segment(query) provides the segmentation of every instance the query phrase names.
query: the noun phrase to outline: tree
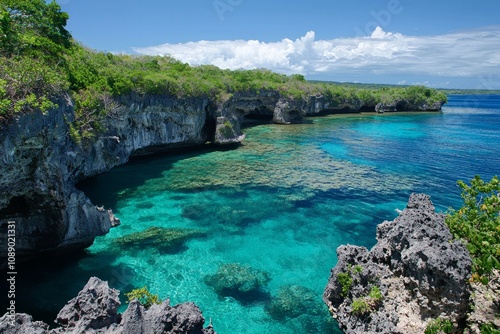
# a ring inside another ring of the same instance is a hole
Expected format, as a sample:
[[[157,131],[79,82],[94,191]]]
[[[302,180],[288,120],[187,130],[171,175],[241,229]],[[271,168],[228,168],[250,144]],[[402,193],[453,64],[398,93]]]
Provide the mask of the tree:
[[[61,10],[60,6],[54,1],[48,4],[43,0],[0,0],[0,38],[1,54],[8,57],[24,55],[40,58],[41,57],[49,58],[61,56],[62,52],[71,46],[71,35],[65,28],[69,15]]]

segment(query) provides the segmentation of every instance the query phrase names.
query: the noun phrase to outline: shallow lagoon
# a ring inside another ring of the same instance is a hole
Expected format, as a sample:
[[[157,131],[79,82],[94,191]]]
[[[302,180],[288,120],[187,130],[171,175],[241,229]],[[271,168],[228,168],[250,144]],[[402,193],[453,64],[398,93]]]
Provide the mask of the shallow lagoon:
[[[55,314],[68,299],[72,298],[92,275],[108,280],[111,286],[125,292],[146,285],[150,291],[177,303],[193,300],[199,306],[208,322],[210,318],[218,333],[339,333],[321,301],[321,295],[336,259],[335,249],[342,244],[353,244],[371,247],[375,242],[375,226],[384,220],[392,220],[397,214],[395,209],[403,209],[411,192],[429,193],[439,211],[461,204],[455,180],[468,180],[478,173],[486,180],[500,171],[500,123],[500,99],[496,96],[473,97],[453,96],[441,113],[415,113],[372,115],[338,115],[308,119],[305,124],[286,126],[266,124],[245,129],[247,137],[243,145],[236,149],[215,150],[209,148],[148,158],[122,166],[89,181],[82,187],[95,204],[112,208],[123,224],[103,237],[77,259],[70,260],[63,266],[57,263],[38,265],[36,279],[23,273],[23,289],[19,309],[53,319]],[[262,292],[239,300],[233,296],[219,296],[202,278],[216,272],[219,266],[227,263],[239,263],[269,273],[270,279]],[[116,243],[116,239],[151,227],[194,229],[203,233],[168,251],[145,243],[142,247],[128,248]],[[317,298],[305,302],[311,314],[296,314],[275,319],[266,310],[282,288],[297,284],[312,291]],[[27,304],[29,294],[37,296]]]

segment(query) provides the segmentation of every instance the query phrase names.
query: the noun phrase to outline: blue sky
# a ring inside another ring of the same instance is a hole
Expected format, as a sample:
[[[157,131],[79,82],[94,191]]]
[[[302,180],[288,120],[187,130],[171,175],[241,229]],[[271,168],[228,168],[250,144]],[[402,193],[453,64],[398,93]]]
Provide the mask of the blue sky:
[[[310,0],[306,1],[220,0],[180,0],[176,1],[128,0],[59,0],[63,10],[69,13],[68,29],[78,41],[96,50],[135,54],[169,54],[192,65],[213,64],[223,68],[267,68],[287,74],[302,73],[309,79],[400,84],[424,84],[435,87],[500,89],[500,1],[492,0],[459,1],[441,0]]]

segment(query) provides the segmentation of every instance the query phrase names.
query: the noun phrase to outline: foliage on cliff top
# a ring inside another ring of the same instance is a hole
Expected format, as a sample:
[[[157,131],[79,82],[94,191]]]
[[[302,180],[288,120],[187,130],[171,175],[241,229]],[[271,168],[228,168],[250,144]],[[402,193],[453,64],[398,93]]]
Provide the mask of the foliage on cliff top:
[[[500,270],[500,179],[496,175],[488,182],[483,181],[479,176],[475,176],[470,182],[470,186],[461,180],[457,182],[458,186],[462,189],[461,197],[463,198],[464,204],[458,211],[450,210],[445,221],[455,238],[463,240],[472,257],[473,269],[472,280],[486,282],[489,272],[490,274],[493,268]]]
[[[47,111],[54,106],[53,102],[64,92],[69,92],[75,100],[90,103],[76,103],[76,118],[73,124],[75,136],[88,139],[99,129],[99,119],[105,116],[106,112],[95,113],[98,104],[102,108],[106,99],[132,93],[169,95],[179,97],[206,97],[220,102],[232,94],[239,92],[255,93],[270,90],[279,91],[282,95],[297,99],[312,95],[324,95],[338,105],[374,105],[379,102],[390,103],[397,101],[407,101],[411,104],[445,102],[447,97],[438,91],[419,86],[403,88],[363,89],[316,82],[307,82],[303,76],[298,74],[288,76],[263,69],[230,71],[207,65],[193,67],[167,56],[163,57],[120,55],[92,51],[75,42],[65,28],[68,16],[56,2],[47,3],[43,0],[0,0],[0,121],[7,120],[16,113],[37,110]]]

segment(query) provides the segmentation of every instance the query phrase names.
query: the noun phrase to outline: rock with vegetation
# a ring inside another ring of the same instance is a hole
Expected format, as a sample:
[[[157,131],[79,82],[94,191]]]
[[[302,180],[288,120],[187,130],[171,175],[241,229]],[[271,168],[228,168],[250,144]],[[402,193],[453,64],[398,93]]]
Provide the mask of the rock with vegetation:
[[[159,250],[159,251],[168,253],[177,252],[184,244],[188,240],[192,238],[205,236],[204,232],[198,230],[185,228],[173,228],[151,227],[143,231],[134,233],[118,238],[114,239],[114,242],[125,249],[133,248],[134,249],[142,249],[145,247],[150,247]]]
[[[333,316],[346,333],[423,333],[429,324],[439,319],[440,323],[451,323],[454,331],[465,318],[468,311],[469,290],[468,283],[471,273],[471,259],[468,251],[461,242],[455,240],[444,222],[445,214],[436,213],[428,195],[412,194],[406,207],[395,220],[382,223],[377,228],[377,243],[370,251],[363,247],[351,246],[341,246],[337,249],[338,263],[333,269],[323,297]]]
[[[494,333],[493,329],[500,332],[500,271],[493,269],[488,281],[486,285],[481,282],[474,282],[471,284],[472,290],[470,302],[471,306],[471,310],[467,318],[467,328],[465,332],[469,334]]]
[[[26,314],[15,314],[15,323],[13,327],[7,314],[0,318],[0,332],[6,334],[30,333],[37,334],[60,334],[64,333],[79,334],[89,333],[128,334],[166,333],[193,334],[215,334],[211,325],[203,329],[205,320],[197,306],[192,303],[184,303],[171,307],[168,300],[146,307],[137,300],[133,300],[123,314],[118,313],[119,302],[119,291],[109,288],[107,283],[93,276],[78,295],[67,303],[59,313],[55,321],[59,327],[50,330],[47,323],[39,321],[33,321],[32,317]]]
[[[220,266],[215,274],[211,275],[206,275],[204,278],[204,282],[215,290],[216,293],[223,297],[233,297],[238,300],[245,303],[261,299],[265,294],[263,289],[270,280],[270,276],[267,272],[256,269],[249,266],[242,265],[238,263],[228,263]]]
[[[95,237],[106,233],[118,223],[112,214],[97,208],[74,184],[127,162],[131,156],[143,155],[181,147],[202,145],[208,142],[219,144],[238,144],[244,137],[240,125],[250,118],[267,118],[278,123],[297,123],[305,116],[357,110],[374,111],[377,103],[394,103],[406,110],[415,106],[441,106],[447,99],[443,93],[423,87],[363,89],[333,84],[308,82],[300,75],[287,76],[266,70],[230,71],[211,66],[192,67],[170,57],[137,57],[92,51],[74,41],[65,27],[68,16],[57,3],[40,0],[24,1],[7,0],[0,3],[0,156],[0,168],[0,239],[5,240],[8,221],[16,221],[17,261],[42,254],[58,253],[81,249],[91,245]],[[0,266],[5,265],[6,247],[0,251]]]

